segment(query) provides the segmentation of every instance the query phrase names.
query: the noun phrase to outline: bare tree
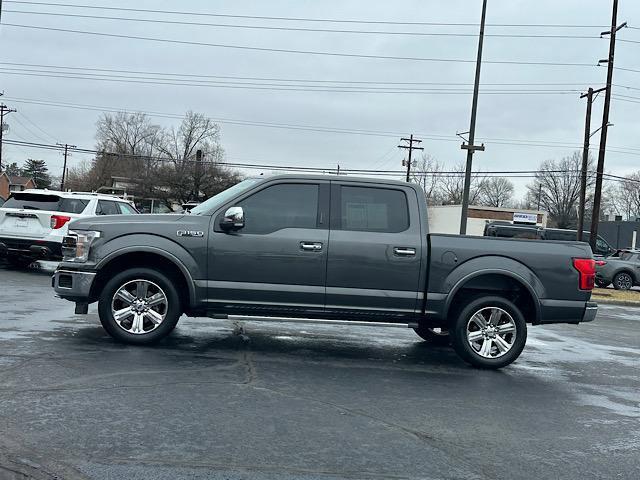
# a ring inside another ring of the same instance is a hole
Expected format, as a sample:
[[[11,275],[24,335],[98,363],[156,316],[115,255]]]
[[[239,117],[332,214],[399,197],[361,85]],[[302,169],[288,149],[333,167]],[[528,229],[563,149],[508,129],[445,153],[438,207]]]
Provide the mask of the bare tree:
[[[466,165],[462,162],[455,166],[450,173],[441,173],[441,179],[440,186],[443,204],[452,204],[456,205],[462,203]],[[477,173],[472,173],[471,177],[469,197],[469,204],[473,205],[478,203],[480,199],[481,187],[483,180],[483,176]]]
[[[225,152],[220,144],[220,129],[218,125],[202,114],[189,111],[178,128],[173,128],[165,134],[165,139],[162,143],[161,151],[163,155],[169,158],[170,162],[161,169],[161,177],[163,181],[169,188],[169,194],[180,202],[197,201],[204,197],[214,194],[221,184],[225,184],[226,170],[220,166]],[[201,161],[197,161],[196,154],[199,149],[203,153]]]
[[[157,161],[154,157],[160,152],[161,143],[164,139],[162,127],[152,123],[150,118],[142,113],[131,113],[119,112],[114,114],[104,113],[97,122],[96,149],[100,152],[95,157],[92,168],[93,183],[97,184],[96,188],[111,184],[111,177],[118,176],[125,177],[136,186],[134,194],[142,196],[154,196],[156,190],[153,172],[157,167]]]
[[[506,178],[502,177],[485,178],[480,184],[479,189],[479,201],[481,205],[493,207],[506,207],[512,204],[514,190],[514,186],[512,182]]]
[[[439,175],[443,168],[439,161],[429,154],[423,154],[421,158],[412,166],[410,177],[411,181],[421,186],[425,193],[426,200],[429,205],[436,205],[441,203],[441,179]]]
[[[619,214],[628,219],[635,219],[640,217],[640,170],[627,176],[625,180],[619,182],[612,190],[611,194],[612,204],[611,208]]]
[[[582,159],[582,152],[574,152],[571,156],[565,157],[560,160],[547,160],[542,163],[535,175],[535,180],[527,187],[531,196],[535,198],[539,197],[541,208],[547,211],[552,222],[557,228],[568,228],[575,227],[577,218],[577,210],[580,192],[580,174]],[[589,193],[594,184],[594,176],[589,174],[587,182],[587,190]],[[589,171],[593,170],[593,159],[590,157],[588,167]],[[587,199],[588,203],[592,202],[590,193]],[[588,205],[584,212],[590,212]]]

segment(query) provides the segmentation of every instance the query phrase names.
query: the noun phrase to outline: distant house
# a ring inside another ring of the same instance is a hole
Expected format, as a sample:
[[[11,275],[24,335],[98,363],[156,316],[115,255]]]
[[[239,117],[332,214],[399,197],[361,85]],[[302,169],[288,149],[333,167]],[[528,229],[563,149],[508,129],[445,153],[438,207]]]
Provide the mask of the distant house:
[[[4,172],[0,174],[0,197],[6,200],[11,193],[22,191],[26,189],[31,189],[36,188],[36,184],[32,178],[12,175],[8,175]]]

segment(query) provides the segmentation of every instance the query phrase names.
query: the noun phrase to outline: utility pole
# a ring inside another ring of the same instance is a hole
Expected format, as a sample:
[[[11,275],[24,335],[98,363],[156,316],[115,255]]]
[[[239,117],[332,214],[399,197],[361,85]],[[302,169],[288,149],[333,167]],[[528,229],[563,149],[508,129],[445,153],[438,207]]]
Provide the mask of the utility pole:
[[[201,172],[202,163],[203,159],[203,152],[200,148],[196,152],[195,174],[194,191],[195,189],[194,199],[197,203],[200,199]]]
[[[581,94],[580,98],[587,98],[584,139],[583,153],[581,169],[581,176],[580,193],[578,213],[577,236],[577,241],[583,241],[584,219],[586,200],[587,172],[590,143],[590,139],[596,132],[591,133],[591,118],[593,102],[595,98],[594,95],[606,90],[606,86],[595,91],[591,86],[585,94]]]
[[[468,143],[463,143],[461,148],[467,151],[465,177],[460,225],[460,235],[466,234],[467,220],[473,156],[475,150],[484,151],[484,145],[478,146],[474,145],[475,137],[475,133],[480,76],[486,13],[487,0],[483,0],[479,38],[476,67],[472,107]]]
[[[622,28],[626,27],[626,22],[617,27],[617,18],[618,0],[613,0],[611,28],[610,31],[602,32],[601,35],[610,35],[609,55],[607,60],[602,60],[598,63],[607,63],[607,79],[603,112],[597,167],[596,180],[593,209],[591,224],[590,244],[592,251],[595,251],[600,213],[601,195],[604,167],[606,147],[607,135],[609,125],[609,118],[614,60],[616,33]]]
[[[3,135],[5,128],[4,119],[5,115],[17,111],[14,109],[9,109],[5,104],[0,104],[0,173],[2,170],[2,153]],[[1,2],[0,5],[1,8]]]
[[[423,140],[414,139],[412,133],[409,138],[401,138],[401,141],[408,142],[408,145],[398,145],[398,148],[408,149],[408,161],[403,160],[402,165],[407,167],[406,178],[406,182],[410,182],[410,171],[412,164],[412,150],[424,150],[423,147],[414,146],[414,143],[421,143]]]
[[[62,147],[64,147],[64,151],[63,155],[64,155],[63,169],[61,181],[61,188],[60,186],[61,191],[64,191],[65,181],[66,177],[67,163],[68,151],[71,147],[71,149],[78,148],[74,145],[65,144],[59,143],[55,143],[58,145]]]

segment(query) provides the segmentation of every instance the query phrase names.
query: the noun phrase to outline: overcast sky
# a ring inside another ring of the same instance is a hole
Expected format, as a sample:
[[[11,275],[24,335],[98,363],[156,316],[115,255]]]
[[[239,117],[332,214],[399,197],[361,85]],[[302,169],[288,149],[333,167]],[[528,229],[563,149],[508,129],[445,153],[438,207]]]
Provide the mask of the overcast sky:
[[[45,143],[65,142],[86,148],[95,147],[95,123],[101,112],[23,102],[42,101],[181,115],[189,109],[219,119],[385,132],[379,135],[309,131],[221,122],[223,144],[230,162],[351,168],[400,169],[404,152],[396,148],[400,135],[417,134],[426,151],[451,168],[466,157],[454,133],[468,130],[478,26],[437,26],[310,22],[82,9],[4,1],[0,34],[0,88],[5,94],[4,103],[20,112],[5,117],[11,129],[5,138]],[[488,0],[487,25],[476,136],[486,144],[486,151],[476,154],[474,167],[480,170],[534,169],[542,160],[568,155],[582,144],[585,104],[578,94],[589,86],[600,87],[605,83],[606,68],[596,66],[598,59],[607,58],[608,40],[596,38],[611,22],[611,0]],[[239,1],[187,0],[181,2],[116,0],[95,5],[236,15],[396,22],[479,23],[481,0],[372,2],[363,0],[284,1]],[[161,85],[26,75],[60,68],[18,66],[6,63],[70,67],[137,71],[164,74],[227,76],[353,82],[422,82],[442,85],[414,85],[409,88],[460,88],[462,92],[361,92],[351,87],[399,88],[388,84],[328,84],[334,91],[287,90],[237,88],[240,83],[266,83],[252,80],[232,80],[233,84],[210,86]],[[615,70],[614,84],[634,88],[615,87],[614,94],[629,96],[612,102],[607,170],[621,175],[640,168],[640,138],[638,132],[640,73]],[[9,26],[15,24],[251,47],[385,56],[465,60],[469,63],[366,58],[286,53],[166,43]],[[5,145],[3,162],[43,157],[54,174],[60,175],[63,160],[59,152]],[[339,33],[236,28],[243,25],[297,28],[468,34],[473,36],[442,36]],[[15,11],[136,18],[236,25],[233,27],[183,25],[19,13]],[[640,70],[640,43],[618,42],[615,66]],[[640,28],[640,1],[620,0],[618,20]],[[566,24],[591,26],[586,28],[499,27],[491,24]],[[488,36],[497,34],[582,36],[595,38],[523,38]],[[543,62],[581,64],[551,66],[489,63],[493,61]],[[623,29],[617,38],[640,42],[640,30]],[[489,93],[507,89],[532,90],[552,89],[561,93]],[[593,130],[601,123],[602,97],[594,105]],[[179,120],[153,116],[154,121],[168,127]],[[71,165],[91,157],[74,153]],[[557,84],[512,86],[490,85],[498,83]],[[519,195],[530,179],[517,180]],[[546,145],[513,145],[522,141]]]

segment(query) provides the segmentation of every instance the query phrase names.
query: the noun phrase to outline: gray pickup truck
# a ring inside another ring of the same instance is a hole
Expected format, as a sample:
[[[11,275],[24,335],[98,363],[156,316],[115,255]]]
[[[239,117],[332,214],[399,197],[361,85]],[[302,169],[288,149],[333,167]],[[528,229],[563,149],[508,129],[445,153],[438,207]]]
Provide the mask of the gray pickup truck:
[[[88,304],[97,301],[100,320],[107,332],[119,341],[143,345],[160,340],[173,330],[181,315],[282,321],[346,322],[413,328],[420,337],[434,343],[450,343],[464,360],[478,367],[499,368],[514,362],[525,346],[528,324],[589,322],[594,319],[598,306],[590,300],[596,270],[590,248],[586,243],[518,240],[497,238],[429,234],[424,193],[416,184],[339,176],[286,176],[249,178],[197,206],[187,215],[104,216],[74,220],[63,244],[64,259],[51,279],[57,296],[76,302],[76,313],[86,313]]]

